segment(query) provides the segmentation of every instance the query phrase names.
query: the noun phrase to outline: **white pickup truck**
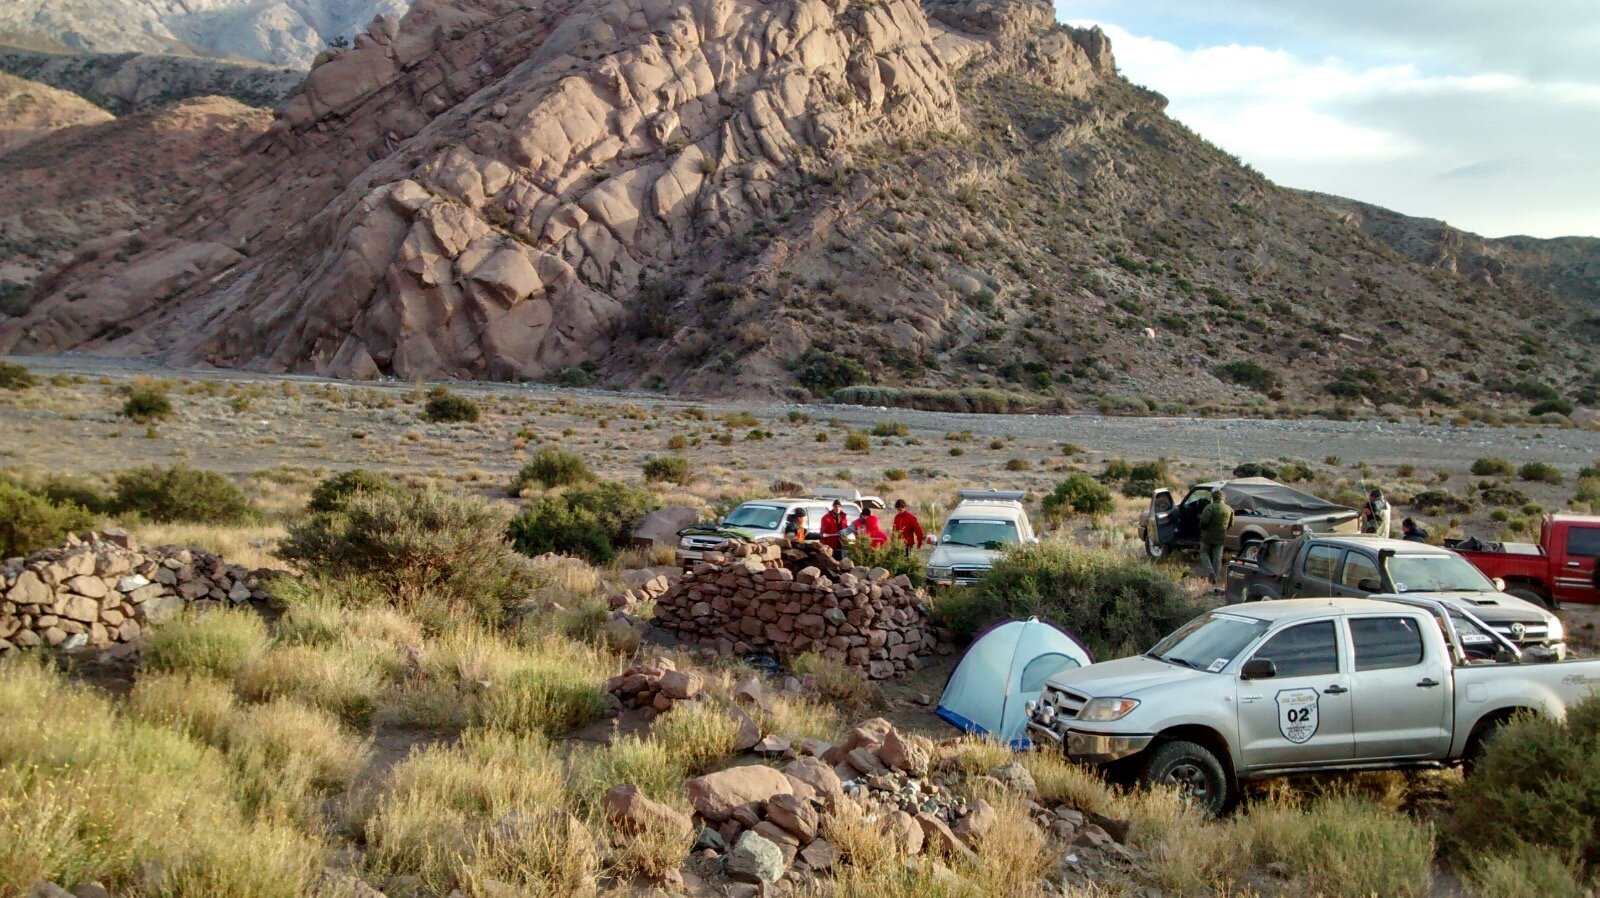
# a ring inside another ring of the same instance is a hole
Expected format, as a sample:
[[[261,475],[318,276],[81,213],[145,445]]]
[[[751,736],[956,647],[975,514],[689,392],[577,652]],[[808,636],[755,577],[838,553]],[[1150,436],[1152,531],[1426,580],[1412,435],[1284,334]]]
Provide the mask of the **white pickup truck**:
[[[1521,712],[1563,717],[1567,707],[1600,686],[1600,660],[1534,661],[1468,611],[1421,597],[1268,600],[1214,610],[1188,622],[1145,654],[1064,671],[1048,680],[1038,701],[1029,704],[1029,731],[1036,741],[1057,743],[1074,760],[1106,766],[1149,783],[1175,786],[1212,813],[1222,813],[1236,800],[1241,780],[1314,771],[1435,767],[1475,760],[1496,728]]]

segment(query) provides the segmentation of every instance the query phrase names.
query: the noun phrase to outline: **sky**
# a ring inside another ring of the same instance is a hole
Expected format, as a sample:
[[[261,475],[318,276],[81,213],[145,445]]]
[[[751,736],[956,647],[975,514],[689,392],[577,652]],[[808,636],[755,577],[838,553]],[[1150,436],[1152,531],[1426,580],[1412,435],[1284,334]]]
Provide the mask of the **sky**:
[[[1059,19],[1077,26],[1100,24],[1108,33],[1122,74],[1169,97],[1169,114],[1285,186],[1329,192],[1448,223],[1487,236],[1600,236],[1600,0],[1119,0],[1055,0]]]

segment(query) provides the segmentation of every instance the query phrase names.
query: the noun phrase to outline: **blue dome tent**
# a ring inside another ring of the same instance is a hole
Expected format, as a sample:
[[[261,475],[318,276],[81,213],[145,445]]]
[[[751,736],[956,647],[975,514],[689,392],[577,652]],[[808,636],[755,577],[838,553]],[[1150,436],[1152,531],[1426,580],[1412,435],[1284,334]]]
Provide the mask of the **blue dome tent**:
[[[1034,618],[1023,621],[1011,621],[993,626],[974,641],[951,674],[935,712],[942,719],[967,733],[995,738],[1019,750],[1032,746],[1027,736],[1025,704],[1039,696],[1047,679],[1062,670],[1089,665],[1093,660],[1078,641],[1060,629]]]

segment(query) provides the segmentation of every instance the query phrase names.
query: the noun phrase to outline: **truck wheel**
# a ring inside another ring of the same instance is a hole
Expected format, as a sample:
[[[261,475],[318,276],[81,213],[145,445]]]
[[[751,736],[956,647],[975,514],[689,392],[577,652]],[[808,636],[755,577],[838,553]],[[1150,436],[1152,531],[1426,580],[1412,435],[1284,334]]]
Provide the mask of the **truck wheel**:
[[[1524,586],[1520,586],[1507,589],[1507,594],[1541,606],[1547,607],[1551,610],[1559,610],[1559,603],[1552,598],[1532,588]]]
[[[1486,753],[1490,743],[1508,721],[1505,717],[1495,720],[1480,723],[1469,737],[1462,756],[1463,776],[1471,776],[1475,769]]]
[[[1149,530],[1143,531],[1143,537],[1146,553],[1150,558],[1159,560],[1167,555],[1168,551],[1166,546],[1154,540]]]
[[[1185,741],[1171,741],[1159,745],[1150,755],[1144,766],[1141,778],[1146,784],[1175,787],[1183,797],[1196,805],[1212,816],[1219,816],[1228,806],[1232,799],[1227,775],[1215,755],[1203,746]]]

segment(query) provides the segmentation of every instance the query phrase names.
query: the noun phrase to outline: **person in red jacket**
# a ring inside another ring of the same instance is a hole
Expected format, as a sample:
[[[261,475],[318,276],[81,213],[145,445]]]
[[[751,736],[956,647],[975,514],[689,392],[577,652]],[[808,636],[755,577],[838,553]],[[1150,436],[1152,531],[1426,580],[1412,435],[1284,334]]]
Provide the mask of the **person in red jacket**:
[[[835,500],[832,505],[831,510],[823,515],[820,524],[821,541],[829,550],[836,559],[842,558],[841,534],[849,527],[848,517],[843,510],[840,501]]]
[[[925,534],[918,518],[909,508],[904,498],[895,501],[896,514],[892,523],[893,535],[904,545],[907,555],[922,545],[925,539]]]
[[[879,548],[888,542],[890,536],[882,529],[880,520],[876,514],[877,504],[871,501],[863,502],[863,512],[854,525],[856,531],[870,540],[872,548]]]

